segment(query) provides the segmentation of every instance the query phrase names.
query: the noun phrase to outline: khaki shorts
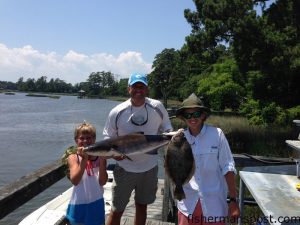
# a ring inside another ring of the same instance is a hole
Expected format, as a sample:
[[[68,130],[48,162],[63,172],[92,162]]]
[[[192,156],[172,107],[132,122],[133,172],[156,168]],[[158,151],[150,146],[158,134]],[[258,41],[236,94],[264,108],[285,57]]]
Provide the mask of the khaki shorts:
[[[127,172],[119,166],[117,164],[113,172],[114,176],[114,180],[112,188],[112,210],[119,212],[124,211],[129,201],[132,191],[135,190],[135,202],[139,204],[150,204],[154,202],[156,197],[157,186],[158,178],[157,179],[158,166],[153,168],[148,171],[140,173]]]

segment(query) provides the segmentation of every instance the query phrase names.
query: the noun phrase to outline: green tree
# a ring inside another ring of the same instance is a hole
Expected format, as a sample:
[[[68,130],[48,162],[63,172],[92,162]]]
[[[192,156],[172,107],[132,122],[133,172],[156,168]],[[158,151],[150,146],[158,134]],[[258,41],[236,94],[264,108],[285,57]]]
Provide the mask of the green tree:
[[[35,80],[34,78],[28,78],[25,83],[24,86],[24,90],[29,91],[36,91]]]
[[[101,72],[102,80],[102,86],[104,91],[104,95],[116,95],[117,93],[117,84],[115,80],[114,75],[110,72]]]
[[[207,102],[209,106],[215,110],[223,110],[227,108],[232,110],[237,111],[245,94],[244,88],[236,82],[234,80],[235,77],[239,77],[238,69],[233,59],[225,59],[223,62],[212,65],[210,72],[206,74],[206,77],[201,79],[198,83],[198,87],[197,92],[204,97],[205,101]]]
[[[194,0],[197,11],[185,10],[184,14],[193,31],[186,39],[186,45],[181,50],[182,59],[186,68],[197,68],[197,75],[192,75],[201,79],[198,91],[205,91],[210,94],[210,102],[223,109],[219,101],[220,97],[211,97],[220,95],[224,96],[228,89],[245,91],[246,103],[259,102],[260,113],[266,112],[264,117],[258,118],[257,122],[269,123],[273,121],[284,121],[284,112],[280,109],[286,108],[300,104],[300,91],[299,87],[300,79],[300,9],[300,2],[295,0],[277,0],[268,8],[264,7],[267,1],[261,0]],[[238,73],[232,74],[210,73],[210,65],[216,63],[221,57],[233,55],[238,67]],[[276,110],[278,116],[274,120],[269,116],[272,109]],[[187,77],[186,83],[190,85],[194,79]],[[261,6],[262,14],[257,14],[256,8]],[[188,85],[183,85],[184,91],[188,90]],[[259,116],[252,112],[253,118]]]
[[[187,21],[191,26],[192,30],[190,35],[186,39],[187,45],[189,52],[201,62],[202,66],[202,71],[206,69],[210,65],[217,62],[220,56],[224,55],[224,51],[226,50],[226,45],[230,45],[234,39],[233,34],[233,30],[235,25],[240,23],[244,16],[248,14],[252,14],[254,2],[249,0],[221,0],[217,1],[213,0],[194,0],[196,7],[196,11],[192,11],[189,9],[184,10],[184,15]]]
[[[58,78],[57,78],[54,80],[55,92],[60,93],[71,93],[72,91],[72,84],[69,83],[68,85],[65,81]]]
[[[55,83],[53,78],[52,77],[47,85],[48,87],[48,91],[53,93],[58,91],[56,91]]]
[[[0,89],[16,90],[17,90],[17,84],[12,82],[2,81],[0,81]]]
[[[153,94],[158,98],[162,97],[164,103],[167,107],[167,100],[168,96],[174,95],[176,91],[172,88],[177,86],[176,77],[178,77],[178,71],[180,61],[180,57],[179,52],[172,48],[170,49],[165,49],[160,53],[156,55],[152,66],[153,70],[149,76],[149,82],[152,87]]]
[[[293,0],[278,0],[267,9],[263,13],[261,17],[249,16],[244,18],[240,23],[235,25],[234,32],[233,51],[241,72],[246,75],[247,80],[254,89],[251,93],[255,93],[254,98],[266,102],[273,102],[285,108],[300,104],[300,99],[294,96],[300,96],[300,90],[297,84],[300,84],[300,24],[300,2]]]
[[[99,97],[103,97],[105,95],[111,95],[117,93],[117,89],[113,74],[111,72],[107,72],[104,71],[100,72],[92,72],[89,76],[88,80],[87,81],[89,85],[89,91],[88,95],[95,95]]]
[[[47,92],[48,90],[47,81],[47,77],[45,76],[41,76],[43,77],[38,78],[36,82],[35,81],[36,91],[43,92]]]
[[[20,91],[25,91],[25,85],[24,78],[22,77],[20,77],[17,82],[16,85],[17,83],[17,89]]]
[[[101,95],[102,81],[102,77],[100,72],[92,72],[89,76],[87,80],[87,81],[89,85],[89,91],[88,95]]]
[[[123,78],[125,79],[120,79],[117,85],[117,95],[124,96],[128,96],[128,78]]]

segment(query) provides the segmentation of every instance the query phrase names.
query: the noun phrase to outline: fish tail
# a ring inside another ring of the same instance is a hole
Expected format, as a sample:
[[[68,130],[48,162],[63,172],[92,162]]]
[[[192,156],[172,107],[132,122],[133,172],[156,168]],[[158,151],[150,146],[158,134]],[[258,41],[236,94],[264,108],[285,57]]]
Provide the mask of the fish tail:
[[[182,186],[180,185],[181,186],[176,185],[175,187],[174,194],[175,199],[178,199],[179,201],[185,198],[185,194]]]

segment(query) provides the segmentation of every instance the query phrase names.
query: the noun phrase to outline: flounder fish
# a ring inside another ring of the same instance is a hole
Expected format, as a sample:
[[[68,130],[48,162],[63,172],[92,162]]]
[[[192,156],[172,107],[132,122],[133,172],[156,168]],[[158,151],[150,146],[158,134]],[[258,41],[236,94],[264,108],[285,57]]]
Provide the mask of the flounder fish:
[[[179,132],[175,135],[174,135],[167,147],[165,158],[165,170],[167,175],[175,186],[174,191],[174,198],[180,200],[185,199],[185,194],[183,189],[183,185],[191,179],[194,174],[195,168],[195,164],[193,155],[192,150],[190,145],[186,139],[183,132]]]

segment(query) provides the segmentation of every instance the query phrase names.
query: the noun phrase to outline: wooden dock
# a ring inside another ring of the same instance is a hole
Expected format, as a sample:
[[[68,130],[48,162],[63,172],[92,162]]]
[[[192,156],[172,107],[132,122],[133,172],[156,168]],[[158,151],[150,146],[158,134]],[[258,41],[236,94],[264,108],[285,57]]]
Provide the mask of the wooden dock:
[[[175,225],[175,223],[167,222],[158,221],[158,220],[147,219],[146,221],[146,225]],[[127,217],[123,216],[121,220],[121,221],[120,225],[133,225],[134,223],[134,218],[132,217]],[[67,221],[63,221],[57,225],[68,225],[70,224],[65,222]]]
[[[175,223],[168,222],[164,222],[160,221],[147,219],[146,221],[146,225],[175,225]],[[123,217],[121,221],[121,225],[132,225],[134,224],[134,220],[133,217]]]

